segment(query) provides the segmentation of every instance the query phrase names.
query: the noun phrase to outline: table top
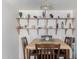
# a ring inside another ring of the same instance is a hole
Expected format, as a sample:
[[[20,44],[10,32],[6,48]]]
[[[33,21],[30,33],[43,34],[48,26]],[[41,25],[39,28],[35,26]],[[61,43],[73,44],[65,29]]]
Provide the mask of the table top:
[[[26,46],[27,49],[35,49],[35,44],[60,44],[60,46],[61,44],[60,49],[70,49],[71,51],[71,47],[67,44],[61,40],[59,39],[53,39],[48,41],[39,39],[34,39],[31,43]]]

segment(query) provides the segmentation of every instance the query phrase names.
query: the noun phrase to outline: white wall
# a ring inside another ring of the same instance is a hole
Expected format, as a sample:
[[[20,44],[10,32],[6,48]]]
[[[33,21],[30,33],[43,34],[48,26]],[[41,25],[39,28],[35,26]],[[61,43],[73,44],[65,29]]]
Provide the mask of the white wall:
[[[18,56],[19,53],[18,49],[19,50],[18,36],[16,30],[16,12],[17,12],[15,8],[16,7],[14,7],[5,1],[3,0],[3,6],[2,10],[3,8],[2,15],[3,16],[2,19],[3,17],[2,22],[2,50],[3,54],[2,52],[2,58],[5,59],[19,59],[19,56],[18,58],[19,55]]]

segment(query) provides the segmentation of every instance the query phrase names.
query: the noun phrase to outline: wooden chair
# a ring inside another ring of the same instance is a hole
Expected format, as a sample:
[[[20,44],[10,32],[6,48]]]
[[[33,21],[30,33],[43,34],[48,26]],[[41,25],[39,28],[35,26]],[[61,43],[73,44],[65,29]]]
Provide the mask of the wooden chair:
[[[25,49],[28,44],[28,42],[26,37],[22,37],[21,39],[22,41],[23,51],[24,55],[24,59],[25,59]],[[35,55],[36,51],[34,50],[30,50],[30,55],[35,57]]]
[[[72,49],[72,43],[76,42],[75,41],[75,38],[73,37],[65,37],[65,41],[64,42],[70,46]],[[64,57],[64,59],[67,58],[65,56],[66,52],[65,48],[64,50],[60,50],[60,57]]]
[[[52,39],[52,35],[43,35],[42,34],[41,39],[45,40],[47,36],[48,37],[50,41]]]
[[[75,38],[73,37],[65,37],[65,43],[66,43],[71,47],[72,47],[72,43],[76,42],[75,41]]]
[[[36,55],[37,59],[59,59],[60,48],[60,44],[37,44],[35,45],[36,49]],[[55,54],[55,50],[57,50],[57,54]]]
[[[25,48],[28,44],[27,38],[26,37],[22,37],[21,40],[22,40],[22,44],[24,56],[24,59],[25,59]]]

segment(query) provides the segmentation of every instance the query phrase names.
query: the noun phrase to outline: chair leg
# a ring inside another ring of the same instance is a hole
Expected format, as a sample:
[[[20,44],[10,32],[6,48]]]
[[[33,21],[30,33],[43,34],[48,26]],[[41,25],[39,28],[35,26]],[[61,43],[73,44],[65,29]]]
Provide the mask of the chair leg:
[[[34,54],[34,59],[36,59],[36,56]]]

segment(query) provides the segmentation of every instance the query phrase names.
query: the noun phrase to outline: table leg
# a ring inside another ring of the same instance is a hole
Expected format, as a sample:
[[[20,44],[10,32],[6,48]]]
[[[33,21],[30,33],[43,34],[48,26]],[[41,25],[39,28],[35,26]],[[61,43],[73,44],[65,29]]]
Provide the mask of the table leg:
[[[27,59],[27,49],[25,49],[25,59]]]
[[[66,49],[66,59],[70,59],[69,53],[69,49]]]
[[[26,53],[27,59],[28,59],[28,49],[26,49],[27,52]]]
[[[28,48],[28,59],[30,59],[30,50]]]
[[[30,52],[29,54],[30,50],[28,49],[26,49],[27,53],[26,52],[27,56],[26,54],[27,58],[28,59],[30,59]]]

